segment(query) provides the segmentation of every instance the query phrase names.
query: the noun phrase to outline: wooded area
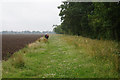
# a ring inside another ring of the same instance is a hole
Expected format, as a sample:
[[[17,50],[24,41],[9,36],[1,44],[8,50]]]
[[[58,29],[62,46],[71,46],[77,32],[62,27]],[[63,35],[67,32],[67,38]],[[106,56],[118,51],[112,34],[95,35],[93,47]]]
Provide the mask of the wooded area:
[[[61,24],[54,28],[54,30],[56,33],[67,34],[74,35],[78,35],[86,37],[101,39],[106,39],[120,41],[120,31],[119,27],[120,23],[120,3],[116,2],[95,2],[97,3],[89,2],[86,3],[82,2],[63,2],[58,8],[60,9],[60,13],[59,15],[61,18]]]

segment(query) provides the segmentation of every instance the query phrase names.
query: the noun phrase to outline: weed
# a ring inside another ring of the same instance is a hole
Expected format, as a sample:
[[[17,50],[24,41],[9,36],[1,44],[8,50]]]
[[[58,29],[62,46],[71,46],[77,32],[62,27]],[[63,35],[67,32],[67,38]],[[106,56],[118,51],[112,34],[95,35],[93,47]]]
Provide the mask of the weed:
[[[9,52],[8,53],[7,52],[5,57],[3,57],[5,60],[9,58],[11,55]]]
[[[15,54],[17,55],[13,55],[11,59],[11,64],[16,68],[24,68],[25,66],[25,62],[22,54]]]

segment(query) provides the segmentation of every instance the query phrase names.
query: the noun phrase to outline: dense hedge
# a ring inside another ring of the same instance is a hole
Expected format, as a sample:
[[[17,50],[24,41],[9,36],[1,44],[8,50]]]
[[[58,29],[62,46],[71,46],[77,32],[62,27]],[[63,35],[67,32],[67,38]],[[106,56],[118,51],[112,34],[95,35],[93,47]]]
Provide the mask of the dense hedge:
[[[108,2],[94,3],[90,2],[86,3],[80,2],[82,3],[76,2],[64,2],[57,8],[61,9],[60,12],[59,16],[61,16],[61,25],[58,26],[54,28],[54,31],[57,33],[69,34],[74,35],[79,35],[87,37],[95,38],[100,39],[110,39],[120,41],[120,27],[119,29],[120,23],[120,3],[114,2]]]

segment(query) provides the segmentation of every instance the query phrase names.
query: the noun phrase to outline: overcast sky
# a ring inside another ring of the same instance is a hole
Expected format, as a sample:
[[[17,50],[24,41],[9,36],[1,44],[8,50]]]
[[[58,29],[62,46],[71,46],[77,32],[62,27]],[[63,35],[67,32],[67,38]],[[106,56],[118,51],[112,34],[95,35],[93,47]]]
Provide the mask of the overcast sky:
[[[0,3],[0,28],[2,25],[2,31],[6,30],[11,31],[11,30],[14,31],[31,30],[29,31],[52,31],[53,29],[52,25],[56,24],[60,24],[60,20],[59,13],[60,10],[57,8],[62,2],[62,0],[2,0]],[[1,27],[0,29],[1,31]]]

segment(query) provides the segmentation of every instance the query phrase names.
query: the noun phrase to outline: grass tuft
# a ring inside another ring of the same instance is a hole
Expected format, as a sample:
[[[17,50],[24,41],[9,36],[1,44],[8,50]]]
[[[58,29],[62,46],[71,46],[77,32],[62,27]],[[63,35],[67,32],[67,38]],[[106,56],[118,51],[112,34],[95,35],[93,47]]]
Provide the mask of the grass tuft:
[[[13,55],[11,59],[11,64],[16,68],[24,68],[25,66],[25,61],[22,54],[15,54],[17,55]]]

